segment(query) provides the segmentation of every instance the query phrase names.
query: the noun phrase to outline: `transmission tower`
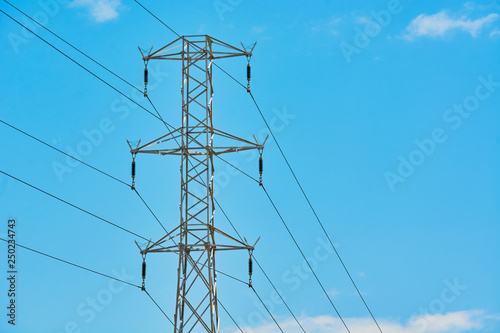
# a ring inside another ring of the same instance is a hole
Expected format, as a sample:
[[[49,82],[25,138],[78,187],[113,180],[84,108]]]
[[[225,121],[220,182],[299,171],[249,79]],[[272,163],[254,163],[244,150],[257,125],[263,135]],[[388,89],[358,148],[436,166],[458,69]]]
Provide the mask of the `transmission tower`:
[[[181,159],[181,168],[180,225],[155,242],[151,242],[141,249],[143,259],[149,252],[172,252],[179,255],[176,303],[174,321],[174,333],[190,332],[194,331],[219,332],[219,319],[217,293],[217,275],[215,265],[215,255],[216,251],[245,249],[252,252],[255,245],[251,246],[232,237],[215,227],[214,222],[215,211],[213,186],[214,176],[213,160],[216,155],[253,149],[257,149],[261,154],[265,145],[243,139],[214,128],[212,115],[213,89],[212,72],[214,60],[233,57],[244,56],[250,61],[253,48],[249,51],[235,47],[206,35],[183,36],[155,51],[150,50],[147,55],[142,54],[145,65],[145,85],[147,86],[147,65],[150,60],[178,60],[182,62],[182,81],[181,85],[182,103],[182,126],[151,142],[131,149],[133,159],[132,174],[135,178],[135,158],[137,153],[144,153],[164,155],[179,155]],[[250,82],[250,65],[248,64],[247,77]],[[145,275],[145,261],[143,261],[143,280]]]

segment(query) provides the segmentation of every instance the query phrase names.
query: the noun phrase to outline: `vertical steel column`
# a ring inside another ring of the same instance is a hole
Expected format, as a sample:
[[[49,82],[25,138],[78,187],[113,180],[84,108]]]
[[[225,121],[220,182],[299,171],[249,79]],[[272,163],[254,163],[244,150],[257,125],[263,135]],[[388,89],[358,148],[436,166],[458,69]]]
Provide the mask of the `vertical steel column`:
[[[253,250],[255,245],[251,246],[240,241],[215,228],[214,217],[215,211],[213,186],[214,182],[213,155],[252,149],[263,149],[263,145],[245,140],[213,128],[213,97],[212,72],[214,59],[242,56],[250,57],[252,53],[234,47],[206,35],[199,35],[180,38],[164,47],[143,57],[146,62],[152,59],[182,60],[182,82],[181,86],[182,104],[182,126],[168,134],[143,146],[131,150],[133,154],[142,153],[181,155],[180,225],[158,241],[140,250],[143,255],[150,252],[171,252],[178,253],[179,257],[174,324],[174,333],[187,333],[200,328],[206,332],[219,333],[219,322],[215,252],[219,250],[233,250],[240,249]],[[145,149],[153,146],[180,139],[179,147],[167,149]],[[240,146],[232,147],[226,145],[214,147],[214,137],[239,142]],[[215,233],[237,245],[226,245],[216,241]],[[165,243],[177,237],[179,242],[166,247]],[[174,46],[178,41],[182,44]]]

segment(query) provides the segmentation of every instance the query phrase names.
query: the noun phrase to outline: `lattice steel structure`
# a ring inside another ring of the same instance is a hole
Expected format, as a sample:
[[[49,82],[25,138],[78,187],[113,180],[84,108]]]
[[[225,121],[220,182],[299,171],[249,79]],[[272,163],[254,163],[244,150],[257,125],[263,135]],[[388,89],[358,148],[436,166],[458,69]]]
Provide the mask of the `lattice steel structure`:
[[[176,306],[174,320],[174,332],[189,332],[196,331],[219,332],[219,322],[217,292],[217,276],[215,266],[215,251],[243,249],[252,251],[254,247],[240,241],[217,229],[214,224],[214,215],[215,211],[213,187],[214,175],[214,155],[253,149],[263,150],[264,145],[240,138],[214,128],[212,116],[213,108],[212,66],[215,59],[243,56],[250,57],[252,52],[232,46],[206,35],[182,36],[156,51],[143,55],[146,66],[150,60],[178,60],[182,62],[182,126],[151,142],[131,150],[133,156],[139,153],[145,153],[165,155],[179,155],[181,159],[181,182],[180,225],[157,241],[149,244],[140,251],[143,256],[151,252],[173,252],[179,254]],[[174,240],[173,244],[167,242]]]

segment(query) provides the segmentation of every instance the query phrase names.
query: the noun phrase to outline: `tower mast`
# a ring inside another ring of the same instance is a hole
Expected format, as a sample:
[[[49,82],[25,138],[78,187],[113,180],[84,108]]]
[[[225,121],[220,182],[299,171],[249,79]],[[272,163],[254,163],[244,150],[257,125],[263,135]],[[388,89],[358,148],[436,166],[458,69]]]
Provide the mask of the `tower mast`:
[[[162,48],[142,56],[146,65],[145,76],[145,84],[147,84],[147,65],[150,60],[177,60],[182,62],[182,81],[181,85],[182,103],[182,126],[155,140],[131,150],[133,158],[139,153],[166,155],[179,155],[181,159],[181,168],[180,224],[166,235],[157,241],[140,250],[143,257],[149,252],[173,252],[179,255],[175,316],[174,315],[174,333],[199,331],[219,333],[219,320],[217,294],[217,277],[215,265],[215,255],[216,251],[244,249],[251,251],[255,248],[232,237],[215,227],[214,220],[215,211],[213,186],[214,176],[213,156],[227,153],[253,149],[258,149],[261,153],[264,145],[246,140],[217,129],[213,126],[213,89],[212,72],[214,60],[218,59],[242,56],[250,58],[253,49],[249,51],[235,47],[207,35],[181,36]]]

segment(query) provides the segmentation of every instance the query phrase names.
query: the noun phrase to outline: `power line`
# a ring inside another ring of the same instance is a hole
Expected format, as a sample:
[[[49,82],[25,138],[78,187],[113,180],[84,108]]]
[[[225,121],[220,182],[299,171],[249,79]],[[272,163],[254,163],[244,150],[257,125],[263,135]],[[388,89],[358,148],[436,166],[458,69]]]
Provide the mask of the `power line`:
[[[47,31],[51,34],[59,39],[69,46],[83,55],[90,60],[116,77],[136,90],[142,93],[142,91],[129,82],[106,67],[76,47],[71,44],[61,37],[56,34],[52,31],[34,19],[18,8],[6,0],[3,1],[5,2],[12,7],[32,21]]]
[[[33,139],[58,152],[67,156],[75,160],[96,171],[101,173],[114,180],[128,187],[131,186],[127,183],[101,170],[63,151],[51,145],[44,141],[39,139],[20,129],[0,119],[0,122]],[[134,187],[135,192],[163,229],[163,230],[167,231],[163,225],[140,194]]]
[[[51,145],[44,141],[37,138],[18,128],[0,119],[0,122],[7,126],[8,126],[17,131],[39,142],[52,149],[73,159],[100,173],[105,175],[127,186],[127,188],[131,186],[127,183],[101,170],[65,152]]]
[[[246,91],[247,89],[247,87],[242,83],[231,75],[221,67],[218,65],[216,64],[214,65],[218,68],[224,73],[232,79],[238,84],[244,88]]]
[[[253,259],[275,291],[280,298],[283,303],[303,332],[306,333],[305,329],[303,327],[297,318],[291,310],[269,277],[258,261],[256,257],[252,254]],[[216,203],[221,211],[228,221],[240,239],[241,240],[243,239],[225,212],[216,200]],[[229,162],[221,158],[220,156],[216,155],[219,158],[232,167],[258,183],[259,181],[246,173]],[[238,281],[248,284],[240,280]]]
[[[230,275],[217,270],[217,272],[232,279],[241,283],[247,286],[249,285],[248,282],[246,282],[242,280]]]
[[[72,58],[68,55],[40,36],[18,21],[4,11],[0,9],[0,13],[1,12],[15,22],[30,32],[51,47],[63,55],[77,65],[96,78],[115,91],[135,104],[139,107],[147,112],[154,117],[163,122],[158,116],[154,114],[149,110],[144,107],[116,88],[91,71]]]
[[[221,160],[235,169],[249,178],[258,183],[259,183],[259,180],[258,180],[242,170],[231,163],[224,159],[218,155],[214,155],[217,157]]]
[[[262,271],[264,275],[283,303],[296,322],[302,330],[305,333],[306,333],[305,329],[303,327],[288,305],[278,290],[258,261],[254,254],[252,254],[252,256],[260,270]],[[241,240],[243,241],[243,239],[225,212],[220,205],[216,199],[215,201],[216,203],[219,208],[230,224],[233,229]]]
[[[271,285],[284,304],[285,306],[291,314],[294,319],[304,333],[306,333],[305,329],[304,328],[301,324],[297,317],[295,316],[281,295],[278,291],[274,284],[273,284],[268,276],[258,261],[252,253],[252,256],[255,262]]]
[[[118,278],[111,276],[83,266],[62,259],[34,249],[22,245],[16,242],[16,246],[33,252],[47,257],[64,263],[73,266],[90,272],[101,276],[109,278],[128,285],[142,289],[142,287]],[[172,322],[162,309],[152,297],[146,290],[144,290],[146,293],[168,320],[172,323]],[[9,241],[1,238],[0,239],[5,242]]]
[[[251,288],[254,292],[255,294],[263,305],[266,310],[269,314],[275,323],[282,333],[284,333],[284,332],[272,314],[261,298],[255,290],[253,286],[251,286]]]
[[[122,230],[144,240],[149,241],[148,239],[138,234],[105,219],[84,209],[58,197],[43,190],[12,175],[1,170],[0,169],[0,173],[1,173],[11,178],[43,193],[68,205],[79,210],[100,220],[104,222]]]
[[[336,255],[361,299],[373,320],[381,333],[383,332],[372,312],[362,295],[352,277],[346,266],[341,258],[339,253],[333,243],[323,224],[320,219],[297,177],[284,153],[274,134],[264,116],[259,106],[252,93],[253,92],[249,92],[252,99],[260,115],[269,131],[279,150],[299,188],[307,202],[322,230],[336,254]]]
[[[81,160],[29,134],[12,125],[11,125],[1,120],[0,121],[4,124],[51,148],[99,172],[129,187],[129,184]],[[22,11],[7,1],[3,0],[18,11],[38,24],[43,28],[88,58],[106,70],[131,86],[140,92],[143,92],[110,70],[106,67],[77,48],[53,32],[37,22],[38,21],[34,20]],[[137,190],[135,191],[142,201],[150,211],[161,226],[165,230],[166,230],[163,225],[149,207]],[[48,44],[58,51],[64,55],[69,58],[68,56],[33,32],[28,29],[28,30]],[[100,78],[96,77],[106,84],[117,91],[124,96],[128,98],[128,97]],[[163,123],[167,125],[167,124],[161,117],[155,107],[158,114],[159,118]],[[5,14],[19,24],[20,23],[2,11]],[[87,70],[92,75],[96,76],[85,68],[83,69]],[[148,99],[154,107],[154,106],[148,96]],[[84,67],[77,63],[82,69]],[[76,63],[74,60],[70,58],[74,62]]]
[[[16,242],[14,246],[19,247],[33,252],[39,254],[56,260],[76,267],[96,274],[99,275],[112,279],[134,287],[140,288],[142,287],[131,283],[114,277],[85,267],[68,261],[62,259],[33,249],[26,246],[24,246]],[[0,240],[5,241],[3,242],[7,242],[9,241],[2,238],[0,238]]]
[[[160,22],[173,33],[179,37],[181,37],[180,35],[171,28],[155,15],[145,7],[139,2],[136,0],[134,0],[135,2],[150,14],[154,17]]]
[[[137,194],[144,204],[148,209],[150,212],[161,226],[165,232],[167,232],[165,228],[158,218],[154,213],[149,206],[142,197],[136,189],[134,187],[134,190]]]
[[[323,285],[314,271],[307,258],[298,244],[294,237],[283,218],[277,208],[264,186],[262,186],[263,189],[282,222],[293,241],[296,246],[313,274],[324,293],[328,299],[331,305],[335,311],[342,322],[347,331],[350,333],[350,331],[341,315],[333,303],[333,302],[325,289]]]
[[[152,297],[148,292],[147,290],[144,290],[146,293],[158,308],[168,320],[171,324],[175,327],[174,323],[172,321],[164,311],[159,305]]]
[[[225,306],[224,306],[220,300],[221,299],[218,299],[218,303],[221,305],[225,312],[226,312],[233,322],[237,327],[240,331],[242,333],[244,333],[240,326],[237,323],[230,313],[228,311]]]

